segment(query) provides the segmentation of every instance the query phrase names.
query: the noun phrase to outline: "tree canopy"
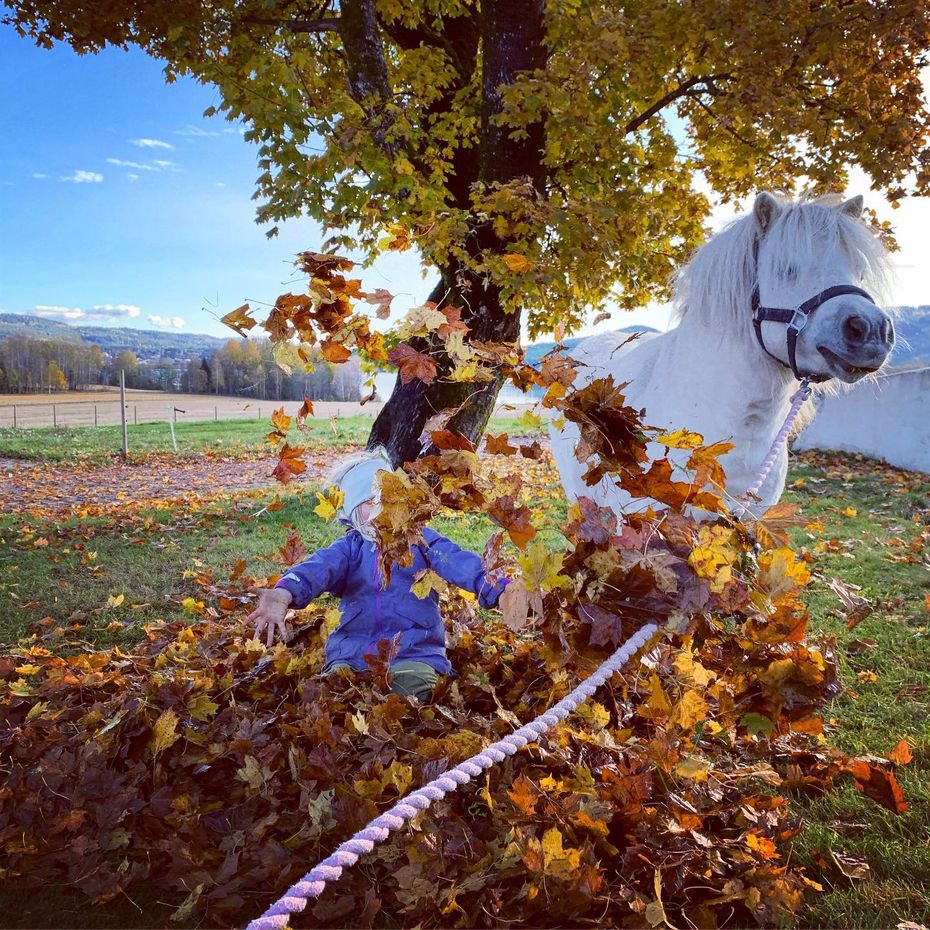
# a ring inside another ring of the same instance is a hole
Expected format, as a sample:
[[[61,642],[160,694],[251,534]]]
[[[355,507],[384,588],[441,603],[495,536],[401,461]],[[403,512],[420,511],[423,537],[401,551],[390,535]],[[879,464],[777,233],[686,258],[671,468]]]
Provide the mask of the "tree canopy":
[[[930,43],[930,4],[925,0],[738,0],[483,0],[326,0],[308,5],[279,0],[203,3],[186,0],[86,4],[77,0],[13,0],[6,21],[42,45],[64,40],[80,53],[133,44],[165,61],[168,77],[186,74],[219,90],[216,112],[246,125],[246,138],[259,144],[258,219],[268,223],[309,214],[332,234],[324,248],[358,248],[369,260],[383,250],[414,246],[442,278],[433,295],[438,304],[461,305],[470,340],[511,341],[519,337],[519,312],[526,311],[531,336],[562,325],[569,333],[611,300],[628,309],[666,294],[671,271],[701,240],[710,205],[706,189],[729,201],[755,190],[842,187],[849,165],[860,165],[889,199],[930,192],[929,117],[920,76]],[[417,412],[411,419],[418,437],[425,407],[455,407],[466,395],[462,386],[402,387],[399,382],[395,397]],[[497,379],[472,406],[487,412],[501,382]],[[472,437],[484,427],[484,413],[456,425]]]
[[[44,45],[61,38],[83,53],[133,43],[167,62],[168,75],[190,74],[220,90],[218,111],[247,125],[246,139],[259,143],[258,219],[271,222],[306,213],[336,232],[332,243],[374,253],[409,240],[439,269],[463,264],[500,282],[507,306],[529,309],[532,332],[563,322],[569,329],[613,293],[624,306],[638,306],[662,289],[675,262],[700,240],[709,203],[692,181],[700,173],[725,200],[761,188],[790,189],[801,176],[818,186],[842,185],[848,163],[861,165],[890,198],[930,191],[927,115],[920,78],[930,42],[930,8],[925,1],[811,3],[807,0],[736,2],[610,2],[583,0],[478,4],[467,0],[360,0],[338,3],[224,2],[206,5],[188,0],[88,5],[74,0],[15,0],[9,21]],[[474,253],[468,239],[479,222],[488,222],[507,249]],[[495,75],[496,57],[524,57],[520,73]],[[522,49],[506,48],[508,8],[517,19]],[[501,161],[520,156],[517,172]]]

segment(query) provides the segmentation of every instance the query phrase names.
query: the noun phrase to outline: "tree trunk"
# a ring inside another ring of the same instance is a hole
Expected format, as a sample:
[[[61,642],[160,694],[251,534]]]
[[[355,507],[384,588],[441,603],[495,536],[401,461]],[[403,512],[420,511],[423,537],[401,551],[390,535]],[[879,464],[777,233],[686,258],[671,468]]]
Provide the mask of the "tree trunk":
[[[497,125],[494,117],[502,111],[501,87],[512,83],[519,73],[545,67],[544,0],[484,0],[481,12],[482,76],[481,139],[477,162],[478,177],[448,179],[450,190],[469,187],[472,180],[488,184],[527,179],[540,191],[546,179],[543,158],[544,131],[542,121],[526,127],[516,140],[506,126]],[[384,446],[395,466],[420,456],[430,445],[428,436],[420,439],[426,422],[439,411],[459,408],[447,425],[477,444],[487,424],[504,378],[499,375],[491,382],[460,383],[443,380],[453,364],[439,352],[437,380],[428,385],[416,379],[404,385],[398,375],[393,392],[373,425],[368,446]],[[461,306],[463,322],[469,326],[468,340],[496,343],[518,341],[520,333],[520,314],[503,310],[498,289],[483,276],[465,267],[442,269],[441,279],[428,298],[440,306]],[[490,222],[475,218],[467,242],[472,257],[504,252],[508,243],[495,235]],[[431,349],[435,358],[441,344],[412,340],[415,350]],[[468,157],[455,170],[475,171],[475,159]]]

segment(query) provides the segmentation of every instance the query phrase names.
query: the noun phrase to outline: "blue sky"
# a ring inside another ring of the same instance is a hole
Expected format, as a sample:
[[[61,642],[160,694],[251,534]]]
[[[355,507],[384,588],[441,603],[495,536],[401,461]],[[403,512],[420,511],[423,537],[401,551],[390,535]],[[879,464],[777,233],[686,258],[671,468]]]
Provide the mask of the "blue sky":
[[[319,226],[310,220],[289,221],[271,241],[253,219],[257,148],[242,140],[239,125],[201,116],[205,108],[218,102],[214,91],[187,79],[166,85],[159,63],[135,50],[109,49],[99,55],[77,56],[65,46],[43,51],[0,26],[0,82],[16,92],[5,94],[0,110],[4,131],[0,150],[0,312],[33,312],[36,307],[59,308],[42,315],[71,322],[136,326],[165,329],[232,335],[210,312],[220,315],[248,300],[269,302],[285,290],[299,288],[305,279],[292,273],[293,255],[302,249],[318,249],[324,240]],[[387,288],[411,305],[424,301],[432,285],[422,279],[416,255],[390,255],[364,274],[365,286]]]
[[[187,79],[166,85],[160,64],[136,50],[109,49],[98,55],[76,56],[66,45],[43,51],[0,26],[0,80],[9,91],[0,103],[3,132],[0,148],[0,312],[32,312],[67,321],[229,335],[216,318],[247,300],[256,306],[303,284],[291,267],[296,251],[320,248],[324,237],[316,223],[305,219],[282,224],[280,235],[270,241],[254,220],[255,147],[243,141],[239,125],[201,115],[219,100],[212,90]],[[930,202],[906,199],[893,215],[878,195],[868,193],[868,180],[855,172],[848,193],[865,192],[868,203],[896,223],[901,246],[895,304],[930,303],[930,284],[925,259],[930,243]],[[395,311],[423,302],[432,284],[423,278],[415,254],[387,255],[362,274],[366,288],[384,287],[399,296]],[[631,314],[617,314],[597,330],[635,323],[666,328],[669,312],[656,306]],[[715,226],[733,216],[729,210],[717,210],[712,219]]]

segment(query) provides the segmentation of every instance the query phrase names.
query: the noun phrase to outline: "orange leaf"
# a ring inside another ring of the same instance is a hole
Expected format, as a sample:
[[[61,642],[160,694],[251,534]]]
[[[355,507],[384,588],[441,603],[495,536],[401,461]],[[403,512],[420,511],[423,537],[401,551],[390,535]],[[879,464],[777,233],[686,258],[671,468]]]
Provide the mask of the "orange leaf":
[[[508,434],[505,433],[498,436],[487,434],[485,442],[486,451],[491,454],[514,455],[517,451],[517,447],[510,445]]]
[[[893,773],[862,759],[853,759],[846,766],[847,770],[853,774],[858,789],[881,805],[898,814],[903,813],[910,808]]]
[[[258,322],[248,316],[249,304],[247,303],[222,317],[221,322],[233,329],[241,335],[255,326]]]
[[[287,432],[290,426],[291,421],[291,417],[285,414],[283,406],[272,413],[272,424],[283,433]]]
[[[887,757],[891,761],[900,765],[905,765],[911,762],[913,758],[912,751],[906,739],[901,739]]]
[[[343,345],[327,339],[320,346],[321,353],[327,361],[335,364],[339,364],[348,360],[351,356],[350,350]]]

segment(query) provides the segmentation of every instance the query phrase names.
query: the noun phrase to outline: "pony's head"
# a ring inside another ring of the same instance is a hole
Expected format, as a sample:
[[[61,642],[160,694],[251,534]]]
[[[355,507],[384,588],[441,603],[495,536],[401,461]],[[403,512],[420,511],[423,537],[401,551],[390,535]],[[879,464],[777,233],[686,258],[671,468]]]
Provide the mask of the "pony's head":
[[[894,344],[894,329],[889,315],[865,295],[845,289],[863,289],[878,298],[883,293],[890,268],[882,243],[861,220],[862,197],[842,201],[835,196],[791,202],[765,192],[758,194],[751,212],[730,224],[699,250],[677,278],[676,297],[681,318],[699,317],[704,324],[736,328],[767,362],[763,350],[787,367],[791,363],[787,320],[764,319],[758,331],[763,345],[759,347],[753,334],[753,291],[758,288],[757,305],[791,311],[828,292],[810,313],[796,319],[804,324],[794,340],[795,369],[819,379],[836,378],[850,384],[883,366]],[[832,287],[841,292],[829,295]]]

